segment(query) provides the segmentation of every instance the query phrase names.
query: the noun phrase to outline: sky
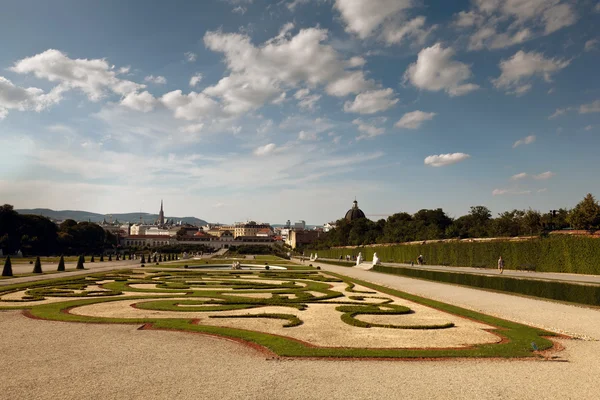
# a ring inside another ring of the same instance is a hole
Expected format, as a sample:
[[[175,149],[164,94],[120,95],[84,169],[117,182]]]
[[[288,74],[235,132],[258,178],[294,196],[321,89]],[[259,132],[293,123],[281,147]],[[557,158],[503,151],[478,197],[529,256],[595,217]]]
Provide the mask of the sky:
[[[21,208],[75,209],[102,213],[157,212],[163,198],[166,215],[198,217],[213,222],[229,223],[252,220],[275,223],[303,220],[313,225],[342,218],[356,197],[362,210],[373,220],[401,211],[413,213],[423,208],[442,208],[453,218],[467,213],[472,205],[486,205],[495,214],[516,208],[546,210],[573,206],[589,193],[600,196],[598,157],[600,146],[600,2],[593,0],[475,0],[469,1],[421,0],[225,0],[150,2],[139,0],[57,0],[50,2],[27,0],[0,0],[0,201]]]

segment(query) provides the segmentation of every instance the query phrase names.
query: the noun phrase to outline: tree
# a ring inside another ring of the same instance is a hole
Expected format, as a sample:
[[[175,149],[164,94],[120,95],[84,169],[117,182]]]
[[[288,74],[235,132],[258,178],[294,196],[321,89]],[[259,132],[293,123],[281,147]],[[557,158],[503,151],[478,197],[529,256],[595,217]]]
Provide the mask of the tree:
[[[42,274],[42,269],[40,257],[38,256],[35,261],[33,272],[34,273]]]
[[[108,259],[109,262],[112,261],[112,256],[110,253]]]
[[[64,256],[61,255],[58,265],[57,271],[65,271],[65,265]]]
[[[588,193],[582,201],[576,205],[574,209],[570,213],[567,219],[573,228],[577,229],[594,230],[600,228],[600,206],[592,194]]]
[[[140,263],[143,264],[146,262],[145,259],[145,255],[143,254],[142,253]]]
[[[13,276],[11,258],[10,260],[10,256],[7,256],[5,262],[2,274],[2,276]]]
[[[85,263],[84,256],[82,255],[80,255],[78,259],[76,269],[84,269],[84,261]]]

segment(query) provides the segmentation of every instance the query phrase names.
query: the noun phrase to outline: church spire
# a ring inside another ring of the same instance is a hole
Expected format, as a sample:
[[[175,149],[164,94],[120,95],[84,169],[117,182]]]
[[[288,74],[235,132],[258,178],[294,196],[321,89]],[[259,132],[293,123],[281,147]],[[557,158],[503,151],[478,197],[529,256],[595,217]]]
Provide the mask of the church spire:
[[[164,217],[163,205],[163,201],[161,198],[161,206],[159,214],[159,225],[164,225],[165,222]]]

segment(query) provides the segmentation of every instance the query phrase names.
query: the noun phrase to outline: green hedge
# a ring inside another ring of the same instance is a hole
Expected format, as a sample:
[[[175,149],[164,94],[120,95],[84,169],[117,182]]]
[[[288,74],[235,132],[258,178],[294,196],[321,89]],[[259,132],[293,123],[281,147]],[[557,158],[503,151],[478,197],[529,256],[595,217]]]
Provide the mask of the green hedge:
[[[327,250],[319,250],[319,257],[338,259],[340,255],[357,255],[360,251],[366,259],[371,260],[375,251],[383,262],[392,262],[403,263],[412,261],[416,262],[417,257],[422,254],[427,265],[443,265],[477,267],[490,267],[495,268],[500,254],[505,259],[505,269],[516,269],[522,266],[534,266],[536,271],[547,272],[558,272],[588,274],[600,274],[600,239],[584,237],[549,237],[532,240],[516,242],[506,241],[480,242],[452,242],[415,245],[401,245],[368,247],[358,247],[353,249],[341,248],[334,248]]]
[[[600,286],[585,285],[557,282],[523,279],[500,276],[490,276],[474,274],[438,271],[377,265],[372,269],[378,272],[424,279],[481,288],[521,294],[531,296],[597,306],[600,306]]]

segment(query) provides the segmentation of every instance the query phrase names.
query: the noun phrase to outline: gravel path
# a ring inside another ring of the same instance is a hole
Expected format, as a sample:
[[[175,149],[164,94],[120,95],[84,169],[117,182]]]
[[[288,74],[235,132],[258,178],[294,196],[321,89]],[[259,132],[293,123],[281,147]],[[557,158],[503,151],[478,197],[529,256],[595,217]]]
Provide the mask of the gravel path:
[[[271,360],[261,353],[232,341],[195,334],[146,330],[138,331],[136,325],[100,325],[31,320],[14,311],[0,312],[1,341],[0,390],[3,399],[171,399],[187,399],[364,399],[399,398],[422,399],[597,399],[600,391],[600,341],[560,340],[567,348],[560,354],[562,361],[451,360],[447,361],[336,361],[314,360]],[[570,331],[598,339],[600,335],[600,311],[440,284],[322,264],[323,269],[334,271],[507,318],[527,321],[536,325]]]

